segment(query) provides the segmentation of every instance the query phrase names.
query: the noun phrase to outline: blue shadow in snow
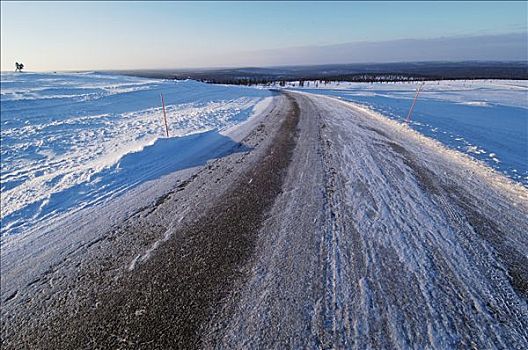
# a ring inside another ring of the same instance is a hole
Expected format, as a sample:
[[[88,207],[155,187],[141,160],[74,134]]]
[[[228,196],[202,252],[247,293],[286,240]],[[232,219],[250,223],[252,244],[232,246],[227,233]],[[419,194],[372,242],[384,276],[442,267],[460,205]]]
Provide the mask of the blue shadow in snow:
[[[240,143],[234,141],[230,138],[221,134],[215,130],[211,131],[180,137],[158,139],[153,145],[145,147],[142,151],[128,154],[123,157],[119,162],[108,170],[109,174],[102,173],[101,175],[110,179],[114,182],[118,178],[122,178],[125,183],[133,183],[137,181],[143,182],[155,179],[167,174],[180,170],[206,164],[208,160],[219,158],[234,153],[250,151],[252,148]]]
[[[99,172],[92,176],[90,181],[79,184],[59,192],[51,194],[47,203],[40,201],[32,204],[4,217],[3,223],[17,222],[7,231],[1,234],[15,235],[32,224],[26,220],[30,218],[34,222],[53,214],[62,213],[77,207],[89,207],[134,188],[148,181],[158,179],[165,175],[181,170],[204,165],[210,160],[220,158],[235,153],[251,151],[251,148],[228,137],[221,134],[216,130],[201,133],[180,137],[158,139],[153,145],[145,147],[143,150],[125,155],[118,163]],[[57,178],[53,181],[61,180]]]

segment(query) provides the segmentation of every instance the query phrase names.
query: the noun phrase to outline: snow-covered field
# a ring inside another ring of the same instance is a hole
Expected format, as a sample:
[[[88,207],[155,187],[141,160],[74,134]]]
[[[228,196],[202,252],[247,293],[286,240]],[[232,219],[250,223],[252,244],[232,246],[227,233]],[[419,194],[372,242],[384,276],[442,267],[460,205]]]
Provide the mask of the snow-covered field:
[[[483,162],[514,180],[528,186],[528,81],[477,80],[475,81],[442,81],[426,82],[419,96],[412,116],[411,127],[427,136],[437,139],[449,147],[465,153]],[[402,120],[406,117],[419,84],[415,82],[401,83],[361,83],[335,82],[326,84],[319,82],[305,82],[303,91],[334,96],[348,101],[357,102],[368,106],[372,109],[396,120]]]
[[[255,109],[265,104],[270,94],[267,90],[209,85],[192,81],[164,81],[122,76],[87,73],[66,74],[62,73],[1,73],[1,149],[2,237],[19,233],[36,224],[55,219],[62,214],[104,202],[146,181],[158,178],[173,171],[198,165],[229,150],[230,139],[221,133],[245,121]],[[171,138],[165,139],[160,94],[164,95]],[[197,156],[196,145],[210,144],[214,152]]]
[[[245,152],[233,152],[198,168],[189,168],[140,185],[103,206],[95,205],[61,221],[59,228],[8,237],[2,247],[2,330],[7,348],[18,349],[20,343],[34,348],[129,347],[185,348],[199,343],[205,348],[481,348],[528,349],[526,289],[527,273],[528,189],[467,156],[362,105],[327,96],[290,92],[274,97],[268,105],[247,122],[223,133]],[[142,152],[130,154],[118,162],[125,171],[125,184],[145,167],[161,164],[149,147]],[[118,220],[104,221],[107,214],[132,205],[142,206]],[[133,195],[164,183],[158,195]],[[179,156],[161,149],[167,161]],[[163,139],[154,146],[171,144],[172,140]],[[134,203],[148,196],[150,203]],[[169,180],[182,174],[181,182]],[[191,153],[188,159],[200,159]]]
[[[266,90],[229,86],[209,85],[191,81],[165,81],[131,77],[90,73],[67,74],[63,73],[1,73],[1,147],[2,237],[23,232],[30,227],[57,219],[60,215],[105,202],[149,180],[155,179],[174,171],[202,164],[209,159],[228,153],[233,142],[222,132],[248,119],[254,109],[266,104],[271,93]],[[416,105],[411,126],[427,136],[435,138],[450,147],[469,154],[524,185],[528,185],[528,81],[443,81],[426,83]],[[401,120],[406,117],[418,83],[330,83],[305,82],[304,91],[328,95],[363,104],[392,118]],[[171,138],[165,139],[160,94],[164,93]],[[197,153],[198,144],[214,151]]]

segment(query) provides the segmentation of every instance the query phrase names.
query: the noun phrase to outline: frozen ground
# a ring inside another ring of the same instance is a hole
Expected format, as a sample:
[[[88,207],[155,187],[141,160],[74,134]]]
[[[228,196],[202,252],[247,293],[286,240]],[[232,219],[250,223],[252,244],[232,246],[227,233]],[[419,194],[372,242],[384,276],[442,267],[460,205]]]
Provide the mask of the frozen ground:
[[[412,118],[411,127],[427,136],[437,139],[447,146],[470,155],[518,182],[528,185],[528,81],[477,80],[475,81],[440,81],[426,82],[419,96]],[[357,102],[368,106],[372,109],[397,120],[405,119],[415,94],[418,83],[355,83],[341,82],[337,83],[305,82],[304,91],[333,96],[349,101]]]
[[[122,348],[145,349],[173,348],[238,349],[258,348],[359,349],[452,349],[457,348],[524,349],[528,348],[528,258],[528,189],[475,160],[363,106],[326,96],[289,92],[275,96],[263,112],[229,134],[245,152],[233,152],[192,169],[173,184],[166,182],[161,195],[111,225],[103,223],[95,207],[83,210],[88,224],[65,223],[61,230],[79,235],[74,242],[64,242],[58,230],[43,239],[4,245],[2,252],[2,333],[5,349],[34,348]],[[104,212],[113,212],[113,204],[129,206],[121,196]],[[130,191],[134,192],[153,182],[148,182]]]
[[[527,269],[528,189],[468,157],[364,107],[324,96],[294,93],[294,97],[300,107],[299,136],[287,177],[270,215],[261,229],[253,264],[248,270],[249,280],[233,291],[220,313],[216,313],[206,329],[203,348],[241,349],[251,348],[362,349],[453,349],[458,348],[525,349],[528,345]]]
[[[280,178],[284,172],[279,171],[277,161],[288,157],[281,144],[289,141],[289,130],[282,131],[282,123],[290,108],[284,96],[275,95],[269,103],[257,105],[256,114],[246,122],[224,132],[236,145],[234,151],[217,158],[209,159],[206,164],[184,169],[142,184],[112,201],[84,209],[52,225],[31,234],[13,236],[2,246],[1,311],[3,345],[7,348],[84,348],[88,339],[90,348],[116,348],[114,340],[121,344],[116,347],[135,348],[134,344],[121,343],[121,327],[130,321],[127,307],[103,305],[99,300],[114,301],[114,296],[121,293],[147,293],[147,299],[152,303],[153,317],[135,319],[146,323],[134,330],[134,339],[139,339],[139,348],[190,348],[198,335],[197,330],[209,311],[208,304],[224,296],[237,273],[237,262],[250,254],[248,250],[265,210],[271,206],[276,193],[280,191]],[[87,313],[100,319],[95,324],[81,315],[85,306],[92,310]],[[143,295],[120,300],[133,303],[144,300]],[[152,287],[151,283],[171,283],[171,287]],[[176,289],[186,294],[173,299]],[[145,271],[149,275],[147,284],[143,281]],[[278,142],[276,134],[281,134],[284,141]],[[137,315],[142,315],[146,310],[138,310]],[[178,259],[174,254],[185,253]],[[149,338],[158,335],[156,342]],[[226,287],[216,288],[218,283]]]
[[[90,73],[73,74],[31,73],[1,73],[1,142],[2,238],[18,234],[41,225],[48,225],[64,214],[105,202],[149,180],[155,179],[174,171],[203,164],[209,159],[220,156],[233,149],[234,142],[222,133],[248,119],[258,103],[261,109],[270,93],[264,90],[208,85],[192,81],[165,81]],[[171,139],[164,138],[160,93],[164,93]]]

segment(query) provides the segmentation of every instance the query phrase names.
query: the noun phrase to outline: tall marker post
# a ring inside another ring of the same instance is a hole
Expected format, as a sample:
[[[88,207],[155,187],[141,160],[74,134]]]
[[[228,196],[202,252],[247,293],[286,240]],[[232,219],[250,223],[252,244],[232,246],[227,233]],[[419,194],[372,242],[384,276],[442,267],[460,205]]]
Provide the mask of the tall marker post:
[[[162,105],[164,118],[165,129],[166,131],[166,137],[169,137],[168,125],[167,120],[166,112],[165,108],[164,97],[162,93],[160,93]]]
[[[422,83],[418,88],[412,104],[407,116],[406,120],[404,121],[409,124],[411,116],[417,100],[419,94],[421,90],[425,84],[426,83]]]

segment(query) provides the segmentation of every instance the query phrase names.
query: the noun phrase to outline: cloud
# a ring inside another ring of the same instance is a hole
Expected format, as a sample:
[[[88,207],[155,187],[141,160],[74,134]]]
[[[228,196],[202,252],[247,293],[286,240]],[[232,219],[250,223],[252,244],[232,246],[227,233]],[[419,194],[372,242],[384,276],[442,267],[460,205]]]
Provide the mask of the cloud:
[[[209,61],[207,65],[211,66],[264,66],[325,64],[383,62],[428,61],[464,61],[469,60],[492,61],[519,61],[528,59],[528,33],[515,33],[458,37],[447,37],[428,39],[408,39],[374,42],[356,42],[334,45],[297,47],[234,53],[227,55],[218,56],[213,64]]]

